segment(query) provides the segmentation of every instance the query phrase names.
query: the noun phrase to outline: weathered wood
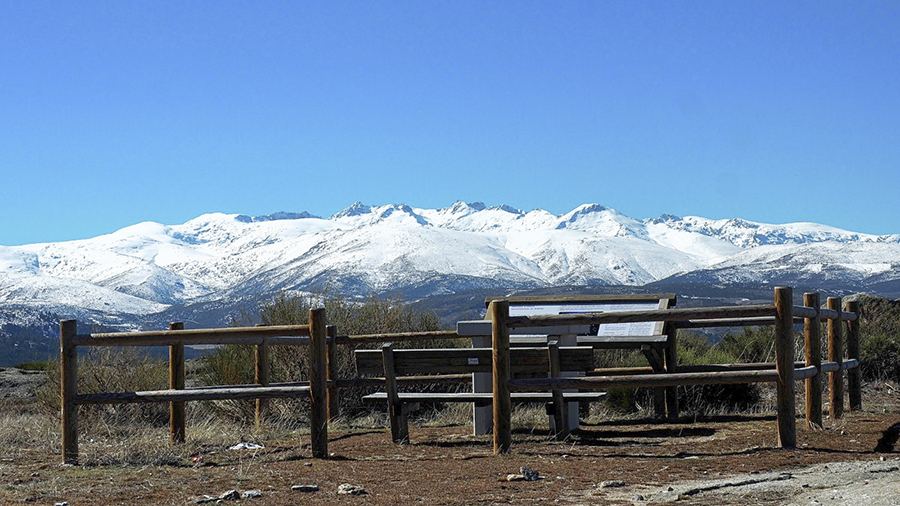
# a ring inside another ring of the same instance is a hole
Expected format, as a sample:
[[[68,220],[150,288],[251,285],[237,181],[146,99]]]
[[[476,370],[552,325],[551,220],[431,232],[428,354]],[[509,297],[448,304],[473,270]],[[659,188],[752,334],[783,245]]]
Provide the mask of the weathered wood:
[[[75,320],[62,320],[60,324],[60,384],[62,451],[62,459],[64,464],[78,465],[78,406],[76,399],[78,394],[77,375],[77,350],[73,342],[77,332],[77,324]]]
[[[325,308],[310,309],[309,316],[309,332],[310,336],[309,355],[310,409],[310,420],[311,450],[314,458],[328,458],[328,443],[327,386],[327,329]]]
[[[256,383],[262,386],[269,386],[270,364],[269,351],[270,347],[268,338],[264,338],[263,341],[255,346],[255,379]],[[256,427],[261,427],[267,411],[268,403],[267,399],[261,398],[255,399],[255,410],[254,414]]]
[[[776,383],[778,439],[778,444],[783,448],[796,448],[796,418],[794,372],[794,349],[792,289],[788,287],[776,287],[775,292],[776,322],[775,335],[776,367],[779,379]]]
[[[858,367],[854,367],[847,370],[848,379],[849,409],[858,411],[862,409],[861,371]],[[847,356],[849,360],[859,360],[860,356],[860,331],[858,321],[847,321]],[[859,303],[856,301],[846,302],[844,308],[847,312],[858,314],[859,310]],[[845,364],[843,368],[847,368]]]
[[[440,374],[491,372],[492,349],[487,348],[435,348],[431,349],[394,349],[395,370],[397,375],[425,374],[429,373]],[[549,368],[547,349],[543,347],[515,347],[510,350],[510,370],[515,373],[536,372],[547,372]],[[586,347],[562,347],[559,349],[561,368],[566,371],[587,371],[594,369],[593,351]],[[372,375],[381,374],[383,367],[381,353],[377,350],[356,350],[357,372],[362,375]]]
[[[166,390],[80,394],[75,397],[76,404],[110,404],[160,402],[174,402],[243,399],[287,397],[309,397],[310,387],[306,385],[296,386],[277,386],[261,387],[257,385],[230,386],[195,388],[180,390]]]
[[[667,344],[664,353],[664,369],[667,374],[672,374],[678,372],[677,357],[677,328],[674,322],[668,322],[664,327],[664,333],[667,338]],[[666,388],[665,400],[666,406],[666,417],[673,420],[679,417],[679,407],[677,391],[677,386],[671,386]]]
[[[327,356],[328,364],[327,372],[328,388],[328,419],[333,420],[340,416],[340,410],[339,389],[333,385],[333,381],[337,378],[338,373],[337,340],[337,326],[329,325],[327,329],[328,337],[328,352]]]
[[[820,371],[823,373],[831,373],[840,370],[841,364],[834,362],[828,361],[830,362],[822,362],[820,366]]]
[[[776,382],[778,378],[778,372],[774,370],[756,370],[742,371],[726,371],[695,373],[680,372],[671,374],[640,374],[625,376],[611,376],[567,377],[558,379],[544,378],[513,379],[508,382],[509,388],[516,391],[542,391],[555,388],[568,389],[599,390],[623,387],[629,388],[650,387],[661,387],[691,385],[734,384],[766,382]]]
[[[493,394],[489,392],[399,392],[398,397],[401,403],[422,402],[461,403],[474,403],[480,405],[490,405],[493,401]],[[553,393],[549,391],[536,391],[534,392],[510,392],[511,401],[515,403],[553,403]],[[563,399],[567,402],[597,402],[608,396],[606,392],[562,392]],[[370,402],[387,402],[387,392],[376,392],[365,396],[361,399]]]
[[[403,376],[395,378],[399,385],[424,384],[459,383],[471,383],[472,379],[471,374],[447,374],[443,375],[427,375]],[[349,388],[372,387],[380,388],[384,386],[385,382],[385,378],[381,376],[376,377],[352,378],[341,378],[328,382],[336,388]]]
[[[497,300],[506,300],[513,304],[520,303],[518,304],[541,303],[547,304],[558,303],[579,303],[606,302],[610,303],[619,302],[637,302],[642,301],[649,302],[653,302],[664,299],[670,300],[673,307],[677,298],[676,294],[670,293],[663,294],[630,294],[580,295],[540,296],[519,296],[497,297],[486,297],[484,306],[488,307],[490,302]]]
[[[208,344],[260,344],[268,337],[270,345],[304,345],[309,344],[309,325],[287,325],[279,326],[241,327],[213,329],[194,329],[175,331],[153,331],[102,333],[78,336],[73,340],[77,346],[165,346],[177,344],[193,345]]]
[[[577,342],[579,346],[589,346],[595,349],[640,349],[644,346],[650,346],[661,350],[667,346],[667,337],[664,335],[656,336],[577,336]]]
[[[814,366],[807,366],[803,367],[797,368],[794,371],[794,378],[796,381],[803,380],[813,377],[819,374],[819,370]]]
[[[557,440],[565,440],[569,435],[568,405],[564,400],[562,391],[556,389],[551,392],[553,401],[552,408],[555,433],[554,435]],[[561,378],[561,372],[559,348],[558,342],[554,340],[548,343],[548,353],[550,369],[550,378]]]
[[[750,318],[731,318],[717,319],[691,320],[675,322],[676,327],[682,329],[705,328],[730,327],[765,326],[771,326],[775,324],[775,317],[752,317]]]
[[[843,415],[843,373],[839,366],[837,370],[829,373],[829,391],[830,415],[832,419],[840,419]],[[834,362],[841,366],[843,355],[842,324],[840,319],[829,319],[827,323],[828,345],[828,358],[830,362]],[[841,298],[837,297],[829,297],[827,300],[827,308],[831,310],[838,311],[841,307]]]
[[[336,336],[334,341],[338,344],[355,345],[367,343],[378,343],[404,341],[443,339],[453,339],[471,337],[460,335],[454,330],[438,331],[408,332],[398,333],[374,334],[356,335]]]
[[[806,379],[805,384],[806,417],[807,425],[811,428],[819,428],[823,427],[822,410],[822,374],[817,374]],[[821,337],[819,312],[814,317],[805,318],[804,323],[805,364],[821,370]],[[804,305],[808,307],[819,308],[820,304],[820,297],[818,293],[804,293]]]
[[[489,304],[488,312],[492,321],[492,352],[493,398],[492,406],[493,414],[493,449],[495,454],[509,452],[512,440],[511,433],[511,404],[510,391],[508,386],[510,379],[510,359],[509,330],[507,323],[509,316],[509,302],[505,300],[494,300]]]
[[[754,317],[772,316],[776,313],[773,305],[751,305],[749,306],[702,308],[691,308],[656,310],[551,315],[518,316],[509,318],[508,327],[513,328],[532,326],[596,325],[601,324],[654,321],[670,321],[674,322],[707,319]]]
[[[399,398],[395,370],[394,351],[391,343],[386,343],[381,347],[386,396],[392,437],[392,441],[397,444],[409,444],[408,417]]]
[[[183,390],[185,387],[185,367],[184,344],[179,343],[169,346],[169,389],[178,390]],[[182,401],[170,401],[169,405],[170,417],[170,438],[173,443],[183,443],[185,439],[185,403]],[[174,331],[184,330],[184,326],[183,322],[172,322],[169,326],[169,330]]]

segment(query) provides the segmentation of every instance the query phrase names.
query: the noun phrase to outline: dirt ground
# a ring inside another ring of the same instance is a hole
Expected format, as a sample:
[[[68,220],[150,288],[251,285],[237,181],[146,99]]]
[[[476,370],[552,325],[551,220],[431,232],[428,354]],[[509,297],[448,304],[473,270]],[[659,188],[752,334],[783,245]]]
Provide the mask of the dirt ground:
[[[328,460],[311,459],[307,439],[262,441],[263,448],[235,450],[213,449],[164,465],[60,465],[58,442],[48,442],[47,447],[0,449],[0,504],[58,504],[99,506],[125,504],[197,504],[235,489],[239,494],[255,490],[260,496],[234,499],[235,504],[272,505],[314,504],[380,504],[478,505],[497,504],[655,504],[673,502],[694,504],[858,504],[861,490],[874,490],[866,506],[900,504],[900,452],[873,452],[884,430],[900,421],[900,391],[878,386],[866,389],[864,411],[848,412],[842,420],[826,420],[824,429],[811,430],[798,418],[798,447],[795,451],[776,448],[775,415],[720,416],[663,423],[645,419],[586,424],[566,442],[551,441],[546,431],[533,429],[514,432],[511,454],[493,456],[490,436],[471,436],[471,426],[411,427],[412,445],[393,446],[386,429],[331,431]],[[541,476],[535,481],[508,481],[525,466]],[[363,488],[366,493],[339,495],[339,485],[347,483]],[[82,453],[103,451],[82,440]],[[292,490],[298,485],[316,485],[317,491]],[[842,498],[846,491],[855,490],[849,499]],[[828,484],[817,480],[832,477]]]

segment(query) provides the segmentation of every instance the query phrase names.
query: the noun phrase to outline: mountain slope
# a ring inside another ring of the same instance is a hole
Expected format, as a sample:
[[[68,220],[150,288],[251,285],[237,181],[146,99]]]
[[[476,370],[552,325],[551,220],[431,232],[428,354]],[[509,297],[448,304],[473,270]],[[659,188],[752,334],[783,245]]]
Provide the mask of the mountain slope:
[[[0,326],[17,324],[15,314],[49,314],[85,318],[135,327],[186,311],[196,316],[205,308],[223,318],[237,307],[284,290],[336,289],[353,296],[377,292],[399,292],[412,299],[472,290],[494,290],[501,292],[557,286],[741,284],[766,283],[841,289],[896,291],[900,286],[900,236],[871,236],[811,223],[769,225],[738,219],[722,220],[664,215],[656,219],[636,220],[599,204],[586,204],[559,216],[540,209],[526,212],[508,207],[458,202],[443,209],[419,209],[404,205],[369,206],[358,202],[331,217],[322,218],[306,213],[280,213],[258,217],[212,213],[176,226],[145,222],[102,236],[84,240],[0,248]]]

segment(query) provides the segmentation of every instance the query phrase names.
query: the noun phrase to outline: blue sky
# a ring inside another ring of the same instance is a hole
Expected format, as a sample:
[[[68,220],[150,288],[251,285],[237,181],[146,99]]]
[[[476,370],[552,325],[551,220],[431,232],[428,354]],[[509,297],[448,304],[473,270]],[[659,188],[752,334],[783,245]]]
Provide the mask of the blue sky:
[[[521,2],[413,1],[408,2],[48,1],[0,2],[0,245],[88,238],[145,220],[175,225],[209,211],[261,215],[283,210],[328,216],[359,200],[369,204],[404,203],[417,207],[445,207],[458,200],[564,213],[583,203],[598,202],[640,220],[666,213],[781,223],[807,220],[871,234],[900,234],[898,199],[900,178],[900,2],[684,2],[674,1]]]

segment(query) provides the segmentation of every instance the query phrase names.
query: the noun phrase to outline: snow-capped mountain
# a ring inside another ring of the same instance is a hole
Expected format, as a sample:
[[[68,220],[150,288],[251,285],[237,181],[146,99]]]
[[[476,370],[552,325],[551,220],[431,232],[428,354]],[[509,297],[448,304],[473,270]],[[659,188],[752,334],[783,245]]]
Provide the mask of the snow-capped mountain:
[[[900,235],[872,236],[811,223],[772,225],[736,219],[722,220],[664,215],[655,219],[635,220],[602,205],[585,204],[564,215],[459,202],[443,209],[419,209],[404,205],[368,206],[358,202],[327,219],[305,213],[280,213],[259,217],[209,213],[177,226],[146,222],[91,239],[0,248],[0,332],[23,312],[102,319],[107,323],[127,323],[177,307],[199,304],[229,305],[229,301],[250,300],[282,290],[313,290],[329,287],[350,295],[391,291],[413,298],[487,288],[503,291],[563,285],[644,285],[650,283],[785,283],[875,290],[900,285]]]

